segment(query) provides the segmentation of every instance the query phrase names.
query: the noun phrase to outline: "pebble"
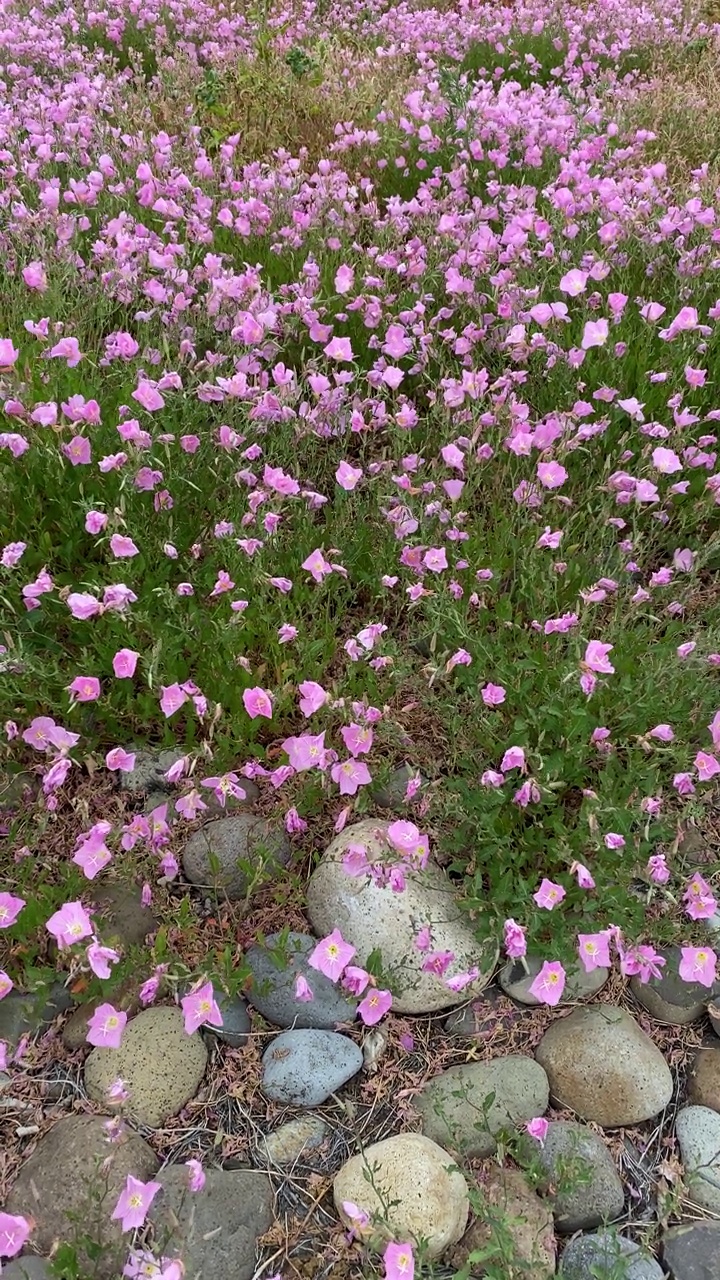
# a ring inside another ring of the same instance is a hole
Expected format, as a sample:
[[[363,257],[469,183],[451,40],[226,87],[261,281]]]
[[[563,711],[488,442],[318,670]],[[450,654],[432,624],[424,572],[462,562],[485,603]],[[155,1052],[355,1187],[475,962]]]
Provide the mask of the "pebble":
[[[57,1016],[72,1007],[73,1001],[69,990],[60,982],[55,982],[49,987],[44,987],[33,993],[23,993],[14,988],[0,1002],[0,1041],[6,1041],[13,1049],[24,1035],[32,1035],[39,1031],[47,1029]]]
[[[94,907],[94,920],[104,944],[112,946],[125,952],[144,944],[147,935],[157,927],[158,922],[151,909],[142,905],[140,889],[136,886],[131,887],[122,883],[104,881],[92,887],[89,896]]]
[[[264,946],[254,945],[249,948],[244,957],[251,971],[253,981],[247,992],[247,999],[269,1023],[283,1028],[290,1027],[332,1029],[339,1023],[353,1022],[356,1017],[356,1002],[348,998],[338,985],[308,964],[308,958],[318,942],[311,936],[291,931],[284,940],[282,933],[269,935]],[[300,1001],[295,994],[295,981],[298,976],[305,978],[311,988],[314,997],[312,1001]]]
[[[663,1262],[672,1280],[720,1280],[720,1221],[698,1221],[670,1228],[663,1235]]]
[[[512,1243],[513,1259],[512,1271],[508,1270],[508,1275],[526,1276],[528,1280],[547,1280],[555,1274],[556,1258],[556,1245],[552,1214],[546,1204],[534,1191],[520,1171],[504,1167],[491,1170],[486,1182],[481,1187],[481,1213],[465,1234],[452,1255],[452,1265],[461,1271],[473,1251],[481,1251],[481,1256],[487,1257],[488,1246],[498,1243],[497,1224]],[[482,1263],[477,1264],[478,1271],[471,1262],[471,1275],[482,1275]]]
[[[210,1280],[251,1280],[256,1266],[257,1239],[271,1228],[273,1221],[273,1195],[269,1180],[265,1174],[256,1171],[205,1169],[205,1184],[201,1192],[188,1192],[188,1169],[183,1165],[169,1165],[156,1177],[162,1188],[152,1203],[148,1217],[155,1227],[157,1236],[164,1241],[163,1252],[171,1257],[181,1259],[186,1277],[206,1277]]]
[[[216,888],[232,900],[240,900],[246,897],[251,878],[256,884],[256,877],[268,880],[273,872],[287,865],[291,856],[291,847],[283,828],[251,814],[243,813],[233,817],[225,817],[209,822],[191,835],[182,852],[183,869],[188,880],[193,884]]]
[[[123,773],[121,780],[122,789],[133,795],[140,795],[156,791],[166,793],[172,789],[172,785],[163,775],[185,754],[177,749],[168,749],[159,751],[140,747],[135,749],[135,767],[130,773]]]
[[[655,1021],[668,1025],[688,1025],[703,1017],[707,1003],[714,992],[700,983],[684,981],[679,974],[679,965],[681,958],[681,949],[676,945],[659,950],[666,962],[660,979],[652,978],[646,983],[642,983],[637,975],[631,978],[630,987],[635,1000],[648,1011]]]
[[[618,1265],[622,1259],[622,1280],[663,1280],[664,1273],[662,1268],[653,1256],[643,1251],[637,1243],[621,1236],[611,1230],[601,1230],[596,1233],[580,1235],[568,1243],[563,1253],[560,1274],[561,1280],[613,1280],[618,1273]]]
[[[119,1048],[93,1048],[86,1061],[84,1076],[87,1093],[97,1103],[107,1102],[107,1089],[120,1076],[125,1082],[130,1094],[124,1112],[133,1120],[151,1128],[157,1128],[174,1115],[195,1095],[203,1078],[207,1063],[207,1050],[199,1032],[189,1035],[185,1032],[181,1010],[172,1006],[160,1006],[144,1010],[126,1024]]]
[[[529,991],[530,987],[542,968],[545,957],[527,956],[526,960],[529,972],[528,974],[519,960],[509,960],[501,970],[497,979],[503,991],[510,997],[524,1005],[536,1006],[542,1003]],[[582,964],[569,966],[566,972],[566,983],[560,1005],[565,1005],[596,995],[606,983],[610,970],[605,968],[598,968],[587,974]]]
[[[313,1028],[284,1031],[272,1041],[263,1055],[263,1091],[271,1100],[288,1105],[311,1107],[318,1106],[356,1074],[363,1065],[362,1051],[354,1041],[335,1032]]]
[[[247,1044],[252,1028],[247,1002],[240,996],[230,996],[216,988],[215,997],[223,1019],[222,1027],[213,1027],[206,1025],[203,1029],[203,1034],[206,1038],[219,1040],[233,1048],[242,1048]]]
[[[397,813],[405,813],[407,809],[405,798],[406,789],[409,781],[418,775],[418,771],[406,762],[392,771],[386,783],[370,788],[371,799],[378,808],[390,810]],[[416,799],[422,793],[426,785],[426,780],[421,776],[421,787],[415,794]]]
[[[452,1067],[427,1082],[414,1100],[414,1107],[420,1113],[423,1133],[445,1148],[468,1158],[486,1158],[497,1150],[496,1135],[502,1130],[512,1128],[544,1113],[549,1103],[549,1084],[544,1069],[529,1056],[509,1055],[484,1062],[472,1062]]]
[[[382,1249],[387,1240],[406,1241],[427,1240],[427,1258],[435,1259],[460,1240],[466,1228],[469,1212],[468,1186],[465,1179],[445,1150],[423,1135],[403,1133],[371,1145],[347,1161],[336,1175],[333,1186],[335,1208],[347,1227],[354,1226],[357,1233],[370,1244]],[[343,1202],[351,1202],[369,1214],[370,1223],[365,1229],[352,1222],[343,1209]],[[384,1228],[372,1225],[373,1220],[385,1223]]]
[[[617,1006],[600,1003],[579,1007],[567,1016],[552,1023],[541,1039],[536,1051],[536,1058],[548,1075],[552,1097],[584,1119],[593,1121],[605,1128],[631,1126],[652,1118],[662,1111],[672,1097],[673,1083],[669,1067],[659,1050],[629,1013]]]
[[[34,801],[39,789],[39,780],[37,776],[26,771],[12,772],[1,768],[0,773],[0,815],[7,815]]]
[[[3,1280],[51,1280],[56,1273],[50,1271],[50,1261],[36,1256],[27,1255],[13,1260],[8,1264],[3,1266],[2,1274]]]
[[[700,1049],[695,1058],[688,1079],[688,1102],[710,1108],[716,1112],[720,1112],[720,1048],[705,1047]]]
[[[333,840],[308,884],[307,905],[312,927],[319,938],[339,928],[345,940],[357,948],[354,963],[365,966],[372,951],[380,952],[383,969],[393,990],[393,1010],[399,1013],[426,1013],[454,1007],[477,995],[489,980],[496,963],[498,948],[495,941],[478,942],[471,924],[460,911],[452,883],[438,865],[430,863],[424,872],[405,871],[405,891],[398,893],[375,884],[369,876],[351,876],[344,869],[341,861],[350,844],[363,844],[370,862],[396,863],[400,860],[384,839],[389,823],[370,819],[350,825]],[[413,943],[422,925],[432,925],[434,949],[452,951],[456,957],[446,976],[459,974],[477,965],[480,976],[460,992],[453,992],[439,976],[422,971],[424,957]]]
[[[685,1170],[685,1183],[688,1197],[694,1204],[720,1215],[720,1114],[705,1106],[691,1105],[680,1110],[676,1118],[676,1133]]]
[[[293,1165],[304,1155],[320,1147],[329,1133],[328,1125],[319,1116],[307,1114],[296,1117],[265,1136],[259,1145],[259,1156],[265,1162],[279,1166]]]
[[[609,1152],[601,1138],[586,1126],[575,1122],[556,1121],[550,1123],[542,1146],[528,1138],[526,1146],[533,1151],[551,1183],[557,1188],[551,1196],[556,1229],[564,1234],[595,1227],[619,1217],[624,1205],[623,1187]]]
[[[129,1174],[143,1181],[151,1179],[159,1167],[159,1161],[150,1147],[137,1133],[126,1127],[122,1139],[109,1145],[104,1125],[109,1116],[73,1115],[61,1119],[39,1139],[34,1151],[24,1162],[4,1206],[7,1213],[31,1216],[34,1222],[32,1245],[48,1255],[57,1241],[68,1241],[74,1222],[80,1223],[82,1233],[106,1246],[99,1261],[92,1264],[80,1254],[81,1270],[101,1280],[117,1280],[127,1259],[127,1238],[123,1237],[119,1222],[113,1222],[106,1206],[115,1204]],[[106,1168],[102,1184],[102,1196],[98,1198],[98,1184],[88,1177],[102,1165]]]

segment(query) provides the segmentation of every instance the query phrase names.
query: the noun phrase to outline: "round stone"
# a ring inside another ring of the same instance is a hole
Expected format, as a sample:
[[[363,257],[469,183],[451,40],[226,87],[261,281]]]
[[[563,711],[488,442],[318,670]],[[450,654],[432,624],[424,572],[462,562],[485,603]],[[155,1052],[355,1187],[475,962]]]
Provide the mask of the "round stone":
[[[187,1034],[184,1029],[182,1013],[177,1007],[161,1006],[144,1010],[126,1024],[119,1048],[94,1048],[85,1062],[85,1084],[90,1099],[99,1103],[106,1102],[108,1088],[120,1076],[129,1090],[129,1098],[125,1106],[126,1115],[142,1124],[154,1129],[179,1112],[199,1088],[207,1065],[207,1051],[200,1033]]]
[[[309,965],[308,960],[318,941],[306,934],[291,932],[287,936],[277,933],[268,936],[264,945],[253,945],[244,955],[252,974],[252,983],[246,993],[249,1001],[267,1021],[276,1026],[288,1027],[332,1029],[339,1023],[353,1022],[356,1017],[356,1003],[345,995],[339,985]],[[305,978],[313,993],[312,1001],[300,1001],[296,995],[295,986],[297,977]]]
[[[362,1069],[363,1055],[358,1045],[347,1037],[334,1032],[318,1029],[296,1029],[281,1033],[270,1043],[263,1056],[263,1071],[262,1088],[268,1098],[286,1105],[311,1107],[319,1105]]]
[[[547,1280],[555,1274],[556,1258],[556,1242],[553,1227],[553,1216],[547,1205],[534,1191],[520,1171],[504,1167],[491,1170],[485,1182],[478,1188],[481,1199],[481,1213],[467,1231],[452,1255],[453,1266],[461,1270],[469,1261],[469,1255],[476,1251],[481,1251],[481,1256],[488,1256],[488,1247],[497,1246],[497,1234],[494,1228],[497,1223],[512,1242],[513,1265],[509,1275],[527,1276],[528,1280]],[[471,1275],[480,1274],[471,1263]]]
[[[502,1130],[512,1128],[544,1113],[549,1101],[548,1079],[542,1067],[529,1056],[509,1055],[484,1062],[472,1062],[452,1067],[427,1082],[414,1100],[414,1106],[421,1118],[423,1132],[438,1144],[467,1158],[483,1158],[492,1155],[497,1149],[496,1135]]]
[[[695,1058],[688,1079],[688,1100],[691,1104],[695,1104],[709,1108],[720,1113],[720,1048],[705,1047],[700,1049]]]
[[[438,1258],[451,1246],[461,1239],[467,1224],[469,1209],[468,1187],[464,1177],[446,1151],[422,1134],[400,1134],[370,1146],[346,1162],[335,1177],[333,1191],[336,1210],[346,1226],[351,1227],[374,1248],[382,1249],[387,1241],[427,1241],[427,1257]],[[344,1202],[350,1202],[368,1214],[370,1221],[365,1227],[350,1219],[343,1208]]]
[[[132,795],[142,795],[153,791],[168,792],[172,786],[165,777],[166,772],[181,759],[184,753],[176,749],[156,750],[139,747],[135,751],[135,765],[132,771],[121,775],[121,788]]]
[[[371,786],[370,793],[371,798],[377,807],[399,813],[406,812],[406,803],[405,798],[408,782],[413,778],[418,776],[418,770],[412,768],[410,764],[406,762],[391,772],[385,784]],[[417,795],[425,788],[425,781],[421,776],[421,788]]]
[[[185,875],[191,883],[223,891],[231,901],[242,899],[246,896],[250,882],[255,883],[259,875],[266,880],[281,867],[286,866],[291,856],[290,845],[283,828],[251,814],[241,813],[236,816],[222,818],[209,822],[191,835],[183,851],[182,859]]]
[[[604,1128],[631,1126],[652,1118],[661,1112],[671,1099],[673,1088],[672,1077],[668,1066],[659,1050],[639,1026],[633,1017],[622,1008],[608,1004],[584,1005],[551,1024],[537,1047],[536,1058],[547,1074],[553,1099],[572,1110],[583,1119],[592,1120]]]
[[[619,1217],[624,1205],[623,1187],[609,1152],[601,1138],[585,1125],[559,1121],[550,1123],[543,1144],[533,1143],[532,1150],[547,1176],[556,1229],[565,1234],[598,1226]],[[531,1141],[528,1137],[526,1145],[528,1149]]]
[[[203,1029],[203,1034],[212,1039],[218,1039],[232,1048],[242,1048],[247,1044],[251,1031],[251,1021],[246,1001],[240,996],[231,997],[217,988],[214,995],[223,1020],[222,1027],[213,1027],[207,1024]]]
[[[250,1280],[255,1272],[257,1239],[273,1226],[273,1195],[268,1176],[258,1171],[206,1169],[204,1189],[195,1193],[188,1192],[188,1169],[183,1165],[169,1165],[156,1177],[162,1188],[153,1201],[148,1215],[167,1255],[181,1260],[187,1277],[206,1277],[210,1280]]]
[[[530,987],[542,968],[545,959],[537,956],[526,956],[528,973],[519,960],[509,960],[500,971],[497,981],[506,995],[524,1005],[535,1006],[541,1003],[530,991]],[[605,968],[596,968],[588,974],[582,964],[569,966],[566,971],[566,983],[560,1005],[573,1003],[596,995],[606,983],[610,970]]]
[[[720,1221],[697,1221],[670,1228],[663,1235],[663,1262],[673,1280],[720,1280]]]
[[[39,789],[39,778],[33,774],[25,771],[11,772],[5,769],[0,769],[0,815],[6,815],[34,802]]]
[[[304,1156],[321,1146],[329,1132],[327,1124],[318,1116],[306,1113],[295,1118],[263,1137],[259,1145],[258,1155],[266,1163],[281,1166],[293,1165]]]
[[[53,1280],[55,1273],[50,1271],[50,1261],[43,1258],[29,1255],[12,1260],[9,1264],[3,1266],[2,1274],[3,1280]]]
[[[663,1280],[664,1273],[662,1268],[653,1256],[642,1250],[636,1242],[625,1238],[610,1230],[601,1230],[595,1233],[580,1235],[566,1244],[562,1259],[562,1280],[599,1280],[605,1277],[622,1276],[622,1280]]]
[[[94,1275],[100,1280],[117,1280],[127,1259],[127,1238],[123,1236],[119,1222],[112,1221],[108,1206],[114,1206],[129,1174],[142,1181],[150,1180],[159,1168],[159,1161],[150,1147],[138,1134],[125,1126],[119,1141],[110,1143],[105,1128],[107,1117],[73,1115],[61,1119],[40,1139],[34,1151],[21,1167],[4,1207],[8,1213],[25,1215],[33,1219],[32,1245],[48,1255],[58,1241],[72,1243],[79,1223],[81,1235],[105,1247],[98,1260],[91,1263],[80,1250],[81,1273]]]
[[[70,1053],[89,1048],[87,1040],[89,1020],[101,1004],[106,1003],[106,997],[101,995],[83,1003],[72,1011],[64,1024],[61,1035],[63,1045]],[[139,991],[136,979],[130,978],[123,983],[121,987],[113,992],[112,1001],[113,1006],[131,1016],[140,1010]]]
[[[150,908],[143,905],[139,887],[116,882],[103,881],[91,886],[89,896],[92,902],[93,916],[104,944],[126,951],[134,947],[143,945],[147,935],[157,927],[157,920]]]
[[[72,1007],[73,1001],[69,990],[59,981],[48,986],[44,986],[33,992],[24,993],[13,988],[0,1002],[0,1041],[6,1041],[13,1049],[23,1036],[47,1029],[57,1016]]]
[[[457,903],[454,887],[443,871],[432,861],[423,873],[405,867],[405,888],[401,893],[376,884],[369,875],[348,875],[341,862],[350,845],[363,845],[370,863],[396,864],[401,860],[386,841],[388,822],[364,820],[346,828],[331,843],[308,884],[307,907],[314,932],[322,938],[338,927],[346,941],[356,947],[355,964],[366,965],[372,952],[379,953],[384,973],[393,991],[393,1010],[399,1013],[425,1013],[454,1007],[477,995],[490,979],[499,951],[494,940],[479,941]],[[414,944],[420,928],[431,925],[435,951],[450,951],[456,956],[445,976],[451,977],[477,967],[478,977],[460,992],[452,991],[439,976],[423,971],[424,956]]]
[[[685,1170],[685,1181],[688,1197],[695,1204],[715,1214],[720,1214],[720,1114],[705,1106],[692,1105],[681,1109],[676,1118],[676,1133]]]
[[[666,961],[661,978],[652,978],[646,983],[641,982],[638,975],[631,977],[630,988],[635,999],[648,1011],[655,1021],[670,1025],[686,1025],[697,1021],[704,1016],[706,1006],[714,991],[699,983],[684,981],[678,973],[682,950],[676,945],[660,950]]]

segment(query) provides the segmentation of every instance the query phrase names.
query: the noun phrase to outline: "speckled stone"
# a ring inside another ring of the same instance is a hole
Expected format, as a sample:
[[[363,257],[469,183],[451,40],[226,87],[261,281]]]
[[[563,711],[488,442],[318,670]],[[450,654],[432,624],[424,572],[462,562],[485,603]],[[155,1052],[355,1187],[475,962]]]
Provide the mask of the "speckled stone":
[[[142,905],[140,887],[118,882],[101,880],[93,883],[88,892],[88,898],[95,908],[93,916],[103,943],[125,951],[144,944],[146,936],[156,928],[158,922],[151,909]]]
[[[278,869],[287,865],[291,856],[290,843],[282,827],[248,813],[241,813],[232,817],[225,817],[209,822],[191,835],[182,853],[183,870],[191,883],[220,890],[232,900],[241,900],[246,896],[249,884],[248,875],[242,864],[252,865],[254,873],[262,870],[262,878],[268,880]]]
[[[257,1154],[266,1163],[281,1166],[291,1165],[322,1145],[329,1132],[327,1124],[318,1116],[311,1114],[305,1114],[294,1118],[262,1138]]]
[[[262,1087],[265,1094],[274,1101],[288,1105],[309,1107],[318,1106],[362,1069],[363,1057],[361,1049],[349,1038],[334,1032],[318,1029],[296,1029],[283,1032],[272,1041],[263,1055],[263,1072]]]
[[[663,1270],[655,1258],[643,1251],[637,1243],[621,1236],[611,1230],[601,1230],[595,1233],[580,1235],[568,1243],[563,1253],[560,1275],[561,1280],[615,1280],[622,1266],[622,1280],[663,1280]]]
[[[22,1037],[47,1029],[57,1016],[73,1006],[72,995],[60,981],[34,992],[25,994],[14,989],[0,1001],[0,1039],[5,1041],[14,1048]]]
[[[631,978],[630,987],[635,1000],[648,1011],[655,1021],[668,1025],[686,1025],[700,1020],[704,1015],[707,1003],[720,989],[720,983],[709,989],[700,983],[684,981],[678,973],[682,950],[677,945],[660,949],[660,953],[666,962],[660,979],[652,978],[646,983],[642,983],[637,975]]]
[[[414,1108],[420,1115],[423,1132],[444,1148],[468,1158],[486,1158],[497,1150],[496,1134],[545,1113],[549,1099],[549,1086],[545,1071],[533,1058],[521,1055],[506,1055],[484,1062],[471,1062],[452,1067],[426,1082],[414,1100]]]
[[[3,1280],[52,1280],[53,1274],[50,1270],[50,1262],[43,1258],[28,1255],[13,1260],[8,1264],[3,1266],[2,1274]]]
[[[135,768],[129,773],[122,773],[120,779],[121,788],[133,795],[141,795],[154,791],[167,792],[171,787],[164,775],[185,754],[177,749],[156,750],[140,747],[135,749]]]
[[[688,1197],[697,1205],[715,1214],[720,1214],[720,1115],[708,1107],[692,1105],[680,1110],[676,1118],[676,1133],[685,1170],[685,1185]]]
[[[246,992],[248,1000],[268,1022],[281,1027],[290,1027],[332,1029],[339,1023],[354,1022],[356,1017],[356,1002],[348,998],[338,985],[308,964],[308,958],[316,946],[317,938],[291,931],[284,941],[281,934],[269,935],[264,946],[252,945],[244,955],[252,975],[252,982]],[[295,994],[295,982],[298,975],[305,978],[313,993],[313,1001],[300,1001]],[[283,942],[282,957],[276,954]]]
[[[199,1032],[188,1035],[184,1029],[182,1013],[177,1007],[159,1006],[145,1010],[126,1024],[119,1049],[94,1048],[85,1062],[85,1085],[92,1100],[99,1103],[107,1101],[107,1089],[119,1077],[125,1081],[130,1095],[124,1112],[139,1123],[154,1129],[179,1112],[200,1086],[207,1064],[207,1050]]]
[[[271,1228],[273,1195],[268,1176],[261,1172],[207,1168],[205,1186],[197,1193],[188,1193],[188,1169],[183,1165],[169,1165],[156,1177],[162,1188],[152,1203],[148,1215],[160,1239],[167,1240],[165,1251],[169,1256],[181,1258],[187,1280],[251,1280],[256,1268],[257,1239]]]
[[[500,1224],[512,1241],[513,1265],[508,1271],[508,1277],[523,1277],[527,1280],[547,1280],[555,1274],[556,1256],[557,1249],[552,1214],[548,1206],[535,1192],[520,1171],[504,1167],[492,1169],[478,1190],[481,1207],[480,1216],[473,1222],[452,1254],[452,1264],[459,1269],[468,1263],[469,1255],[476,1251],[481,1251],[481,1256],[487,1256],[488,1247],[496,1241],[495,1223]],[[478,1276],[484,1273],[482,1263],[470,1264],[470,1276]]]
[[[663,1261],[672,1280],[720,1280],[720,1221],[699,1221],[676,1226],[665,1232],[663,1238]]]
[[[706,1047],[700,1049],[695,1058],[688,1079],[688,1099],[689,1103],[707,1107],[720,1113],[720,1048]]]
[[[587,1126],[573,1122],[550,1122],[543,1145],[534,1144],[536,1158],[547,1174],[550,1186],[561,1187],[550,1197],[557,1230],[565,1234],[594,1227],[613,1220],[622,1212],[624,1201],[623,1187],[610,1154],[602,1139]],[[573,1178],[573,1168],[577,1169],[577,1175]]]

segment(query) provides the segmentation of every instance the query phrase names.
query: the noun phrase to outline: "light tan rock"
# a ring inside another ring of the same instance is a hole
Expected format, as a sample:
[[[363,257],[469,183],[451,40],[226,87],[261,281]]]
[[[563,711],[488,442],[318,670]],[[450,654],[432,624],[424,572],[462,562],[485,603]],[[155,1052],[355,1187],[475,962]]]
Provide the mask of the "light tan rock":
[[[190,1035],[185,1032],[182,1013],[177,1007],[160,1006],[145,1010],[126,1024],[119,1048],[94,1048],[85,1062],[85,1083],[89,1097],[97,1103],[107,1102],[107,1090],[119,1076],[125,1083],[130,1093],[124,1113],[141,1124],[154,1128],[179,1112],[199,1088],[207,1065],[207,1049],[198,1031]]]
[[[465,1234],[452,1255],[452,1264],[460,1270],[467,1262],[469,1255],[476,1251],[482,1251],[486,1262],[470,1262],[470,1276],[479,1276],[494,1270],[493,1264],[504,1263],[503,1275],[510,1277],[532,1276],[532,1280],[545,1280],[555,1274],[557,1246],[554,1233],[552,1212],[530,1186],[520,1171],[507,1168],[496,1168],[491,1171],[481,1193],[480,1215]],[[507,1255],[507,1240],[512,1241],[512,1260]],[[498,1248],[493,1255],[493,1244]]]

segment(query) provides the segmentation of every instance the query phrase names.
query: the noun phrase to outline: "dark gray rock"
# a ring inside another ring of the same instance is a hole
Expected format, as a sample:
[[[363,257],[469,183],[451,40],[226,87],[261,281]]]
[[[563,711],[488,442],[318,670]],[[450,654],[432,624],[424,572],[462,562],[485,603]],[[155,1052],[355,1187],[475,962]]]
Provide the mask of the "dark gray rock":
[[[202,1029],[205,1037],[218,1039],[232,1048],[241,1048],[246,1045],[251,1031],[251,1022],[246,1000],[239,996],[230,996],[219,990],[215,990],[215,997],[223,1019],[222,1027],[214,1028],[208,1025]]]
[[[273,1195],[269,1180],[265,1174],[255,1171],[206,1169],[204,1189],[193,1194],[188,1187],[188,1170],[182,1165],[170,1165],[157,1176],[162,1188],[151,1205],[149,1216],[165,1256],[182,1259],[187,1277],[215,1280],[250,1280],[256,1268],[256,1240],[269,1229],[273,1221]]]
[[[81,1263],[99,1280],[117,1280],[127,1259],[127,1237],[123,1238],[119,1222],[112,1221],[107,1205],[114,1206],[129,1174],[143,1181],[151,1179],[160,1165],[148,1143],[128,1127],[119,1142],[109,1143],[102,1116],[76,1115],[62,1118],[39,1141],[34,1151],[21,1167],[5,1205],[7,1213],[24,1215],[34,1220],[32,1245],[48,1254],[57,1241],[73,1243],[73,1222],[77,1222],[82,1233],[105,1246],[100,1262],[91,1265],[81,1254]]]
[[[561,1280],[663,1280],[663,1270],[655,1258],[642,1250],[638,1244],[619,1235],[614,1230],[601,1230],[596,1233],[580,1235],[568,1242],[563,1254],[559,1275]]]
[[[242,813],[232,817],[225,817],[209,822],[190,836],[182,855],[183,868],[187,879],[193,884],[216,888],[226,894],[228,898],[238,900],[246,896],[251,879],[268,880],[278,869],[287,865],[291,856],[291,846],[282,827],[247,813]]]
[[[553,1211],[557,1230],[564,1234],[600,1226],[615,1219],[622,1211],[624,1203],[623,1187],[609,1152],[602,1139],[586,1126],[575,1122],[556,1121],[550,1123],[543,1145],[534,1144],[535,1153],[551,1184],[558,1189],[552,1194]]]
[[[671,1228],[663,1236],[663,1260],[672,1280],[720,1280],[720,1221],[699,1221]]]
[[[39,789],[39,779],[33,774],[25,771],[11,772],[6,769],[0,769],[0,815],[7,815],[15,812],[34,801]]]
[[[407,808],[405,797],[407,786],[410,779],[417,776],[418,771],[407,762],[392,771],[386,783],[370,788],[370,796],[377,807],[395,812],[406,812]],[[421,786],[416,796],[420,794],[426,785],[426,780],[421,777]]]
[[[362,1069],[363,1057],[360,1048],[349,1038],[334,1032],[317,1029],[297,1029],[283,1032],[272,1041],[263,1055],[263,1090],[270,1099],[287,1105],[311,1107],[319,1105]]]
[[[308,935],[291,931],[284,944],[281,934],[269,935],[265,946],[255,945],[248,949],[245,958],[251,970],[253,981],[246,993],[248,1000],[268,1022],[280,1027],[289,1027],[333,1029],[337,1023],[353,1022],[356,1017],[356,1002],[345,996],[339,986],[308,964],[308,958],[317,944],[317,940]],[[298,976],[305,977],[315,998],[311,1001],[299,1001],[295,994],[295,983]]]
[[[156,928],[158,922],[151,909],[142,905],[140,887],[112,881],[102,881],[92,886],[89,895],[93,908],[93,918],[103,942],[127,952],[131,947],[143,945],[147,934]]]
[[[0,1040],[6,1041],[14,1048],[22,1037],[47,1029],[57,1016],[71,1007],[73,1003],[72,997],[66,987],[58,982],[32,993],[23,993],[14,989],[0,1001]]]
[[[691,1105],[681,1109],[676,1116],[676,1133],[685,1170],[685,1183],[688,1196],[694,1203],[716,1214],[720,1213],[720,1114],[705,1106]]]
[[[28,1255],[15,1259],[3,1267],[2,1274],[3,1280],[52,1280],[53,1274],[50,1270],[50,1262],[43,1258]]]
[[[697,982],[687,982],[678,975],[681,953],[680,946],[670,946],[659,950],[666,962],[660,979],[652,978],[646,983],[641,983],[637,975],[630,980],[630,988],[636,1001],[648,1011],[655,1021],[669,1025],[686,1025],[700,1020],[704,1015],[707,1002],[720,992],[720,983],[710,989]]]
[[[421,1118],[423,1133],[444,1148],[468,1158],[486,1158],[497,1150],[496,1136],[499,1132],[544,1114],[549,1102],[549,1084],[545,1072],[533,1058],[521,1055],[506,1055],[484,1062],[472,1062],[452,1067],[427,1081],[414,1100],[414,1106]]]

